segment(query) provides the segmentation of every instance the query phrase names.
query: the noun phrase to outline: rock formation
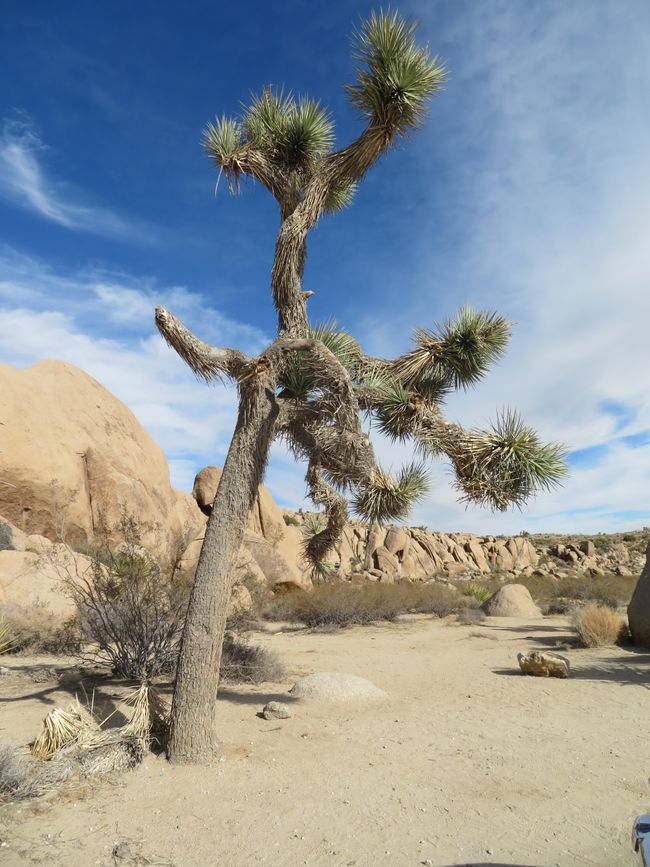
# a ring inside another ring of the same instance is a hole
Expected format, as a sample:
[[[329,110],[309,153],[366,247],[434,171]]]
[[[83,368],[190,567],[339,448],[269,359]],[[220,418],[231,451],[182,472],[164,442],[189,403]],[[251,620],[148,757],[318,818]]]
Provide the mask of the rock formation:
[[[0,364],[0,515],[25,532],[76,546],[91,542],[99,527],[117,525],[124,508],[144,525],[151,525],[146,542],[169,557],[183,535],[195,533],[203,520],[191,496],[171,488],[168,465],[164,453],[125,405],[81,369],[60,361],[43,361],[23,371]]]
[[[531,619],[537,619],[543,616],[541,611],[535,604],[528,589],[524,585],[518,584],[506,584],[494,593],[482,606],[483,611],[490,616],[503,617],[511,617]]]
[[[631,635],[635,644],[650,647],[650,543],[646,552],[646,563],[638,582],[628,608],[628,618]]]
[[[535,651],[531,651],[530,653],[518,653],[518,661],[521,669],[524,674],[541,677],[549,677],[568,678],[570,674],[570,664],[568,659],[563,656],[549,652]]]

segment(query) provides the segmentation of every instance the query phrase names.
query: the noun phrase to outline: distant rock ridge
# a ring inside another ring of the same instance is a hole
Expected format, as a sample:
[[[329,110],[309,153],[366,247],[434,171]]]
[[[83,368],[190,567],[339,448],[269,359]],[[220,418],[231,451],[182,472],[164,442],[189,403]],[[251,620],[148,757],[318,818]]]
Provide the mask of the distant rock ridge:
[[[80,548],[94,540],[101,526],[115,527],[122,514],[133,515],[148,530],[142,543],[160,559],[175,562],[189,581],[195,570],[209,514],[221,474],[219,467],[206,467],[197,474],[192,495],[175,490],[170,483],[168,463],[162,451],[125,405],[85,372],[63,361],[43,361],[23,371],[0,364],[0,517],[9,523],[0,523],[0,586],[13,601],[33,591],[50,598],[51,582],[39,585],[43,565],[38,559],[48,541]],[[491,574],[506,582],[535,573],[554,576],[614,572],[621,575],[640,574],[649,534],[642,532],[589,538],[520,536],[502,537],[430,532],[426,528],[386,527],[350,522],[331,558],[340,578],[390,582],[398,580],[467,580]],[[250,515],[246,534],[234,568],[239,586],[247,578],[275,588],[281,585],[308,588],[311,583],[310,573],[302,558],[304,513],[281,509],[262,484]]]

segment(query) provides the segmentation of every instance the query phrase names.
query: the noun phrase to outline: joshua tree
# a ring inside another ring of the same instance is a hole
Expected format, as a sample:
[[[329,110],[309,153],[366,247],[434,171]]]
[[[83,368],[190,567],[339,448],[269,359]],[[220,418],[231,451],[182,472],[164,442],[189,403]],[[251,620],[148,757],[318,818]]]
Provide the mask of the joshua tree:
[[[428,99],[440,89],[446,75],[438,60],[416,42],[416,26],[394,13],[372,14],[355,35],[356,81],[347,87],[348,98],[365,120],[365,130],[344,149],[334,150],[333,123],[319,102],[267,88],[236,118],[221,117],[206,127],[203,146],[234,194],[243,174],[257,180],[278,200],[281,221],[270,282],[278,318],[278,338],[254,359],[235,349],[210,346],[189,332],[170,312],[157,307],[156,323],[163,336],[201,379],[232,379],[239,391],[238,419],[206,531],[189,604],[173,700],[169,756],[174,762],[206,762],[219,750],[215,716],[220,656],[231,583],[231,565],[243,538],[248,514],[263,476],[272,442],[280,437],[307,466],[306,480],[310,497],[324,512],[324,522],[305,543],[305,557],[316,571],[323,570],[348,518],[347,494],[357,514],[371,521],[401,519],[428,488],[423,460],[430,456],[445,456],[454,468],[457,487],[465,500],[501,509],[522,503],[537,490],[555,484],[565,471],[559,445],[541,445],[536,434],[513,413],[502,414],[490,431],[468,431],[444,419],[439,406],[447,392],[477,383],[505,350],[511,325],[500,315],[463,308],[456,318],[433,330],[415,329],[413,350],[395,359],[367,357],[352,337],[333,326],[313,327],[306,314],[310,292],[303,291],[307,235],[320,218],[350,204],[358,182],[399,137],[409,135],[422,124]],[[361,413],[370,414],[381,432],[397,440],[413,440],[421,460],[392,475],[377,465],[369,438],[361,426]]]

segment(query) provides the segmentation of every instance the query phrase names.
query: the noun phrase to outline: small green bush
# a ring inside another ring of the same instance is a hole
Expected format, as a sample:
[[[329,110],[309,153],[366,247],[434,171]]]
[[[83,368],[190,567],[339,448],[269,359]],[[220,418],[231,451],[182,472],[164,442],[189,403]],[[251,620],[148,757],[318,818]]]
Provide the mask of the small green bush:
[[[481,604],[487,601],[492,595],[493,591],[486,586],[469,582],[463,587],[463,595],[471,597]]]
[[[288,526],[300,526],[300,522],[295,516],[285,513],[283,516],[284,523]]]

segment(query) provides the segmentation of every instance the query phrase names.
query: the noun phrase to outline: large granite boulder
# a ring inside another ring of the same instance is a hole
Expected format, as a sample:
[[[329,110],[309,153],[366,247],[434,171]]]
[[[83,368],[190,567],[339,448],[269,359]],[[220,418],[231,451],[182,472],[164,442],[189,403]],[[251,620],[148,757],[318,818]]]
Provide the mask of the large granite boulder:
[[[507,584],[495,592],[482,606],[484,612],[490,616],[503,617],[511,617],[531,619],[537,619],[543,616],[541,611],[534,602],[527,588],[520,584]]]
[[[131,411],[94,379],[75,366],[59,361],[43,361],[23,371],[0,364],[0,515],[27,534],[36,534],[75,546],[90,542],[100,527],[116,527],[124,511],[136,517],[143,527],[150,526],[143,538],[143,544],[164,557],[172,557],[181,537],[196,530],[204,520],[191,496],[171,487],[167,461],[162,451],[137,420]]]
[[[260,485],[259,489],[248,519],[248,529],[255,534],[262,536],[270,542],[279,541],[284,538],[286,527],[283,514],[264,485]],[[210,514],[223,469],[215,466],[207,466],[196,475],[192,493],[200,509],[206,516]]]

